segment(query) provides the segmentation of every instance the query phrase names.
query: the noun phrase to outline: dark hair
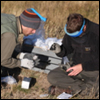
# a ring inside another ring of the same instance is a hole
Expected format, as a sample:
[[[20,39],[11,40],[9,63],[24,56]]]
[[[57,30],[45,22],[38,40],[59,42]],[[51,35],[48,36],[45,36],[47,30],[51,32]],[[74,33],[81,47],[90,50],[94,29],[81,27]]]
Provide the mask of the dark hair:
[[[67,31],[70,33],[74,33],[72,32],[79,31],[80,30],[83,23],[83,19],[84,19],[82,15],[75,13],[71,14],[70,14],[67,19]]]

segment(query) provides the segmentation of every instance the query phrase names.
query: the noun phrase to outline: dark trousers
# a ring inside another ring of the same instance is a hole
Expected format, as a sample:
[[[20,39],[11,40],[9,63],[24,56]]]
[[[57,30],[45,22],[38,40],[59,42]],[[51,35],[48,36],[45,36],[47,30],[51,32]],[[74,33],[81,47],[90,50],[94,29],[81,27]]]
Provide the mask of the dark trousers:
[[[13,68],[8,68],[1,65],[1,77],[4,77],[10,75],[15,77],[19,75],[21,71],[21,68],[17,67]],[[15,49],[12,55],[13,58],[17,58],[15,57],[20,53],[16,50]]]
[[[72,77],[68,76],[66,72],[60,69],[62,68],[59,67],[49,72],[48,77],[47,75],[48,80],[52,85],[57,86],[61,88],[72,88],[72,90],[80,90],[81,89],[82,90],[86,88],[90,88],[94,86],[95,86],[95,89],[98,85],[99,87],[99,71],[83,71],[79,74],[76,76]]]
[[[11,68],[13,69],[4,67],[1,66],[1,77],[10,76],[8,75],[16,77],[20,74],[21,71],[21,68]]]

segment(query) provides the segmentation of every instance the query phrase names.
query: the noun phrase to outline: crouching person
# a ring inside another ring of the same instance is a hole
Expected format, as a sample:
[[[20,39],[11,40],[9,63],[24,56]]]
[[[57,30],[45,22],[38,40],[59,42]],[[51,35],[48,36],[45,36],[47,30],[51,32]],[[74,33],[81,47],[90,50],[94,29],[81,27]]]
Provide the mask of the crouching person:
[[[55,94],[58,92],[60,93],[65,91],[65,92],[74,94],[75,93],[83,93],[83,92],[86,88],[89,89],[93,87],[95,91],[99,91],[97,89],[99,86],[99,25],[91,21],[79,14],[73,13],[74,14],[70,14],[67,19],[67,22],[64,28],[66,34],[65,35],[62,42],[62,44],[60,47],[58,44],[54,43],[51,47],[51,49],[57,56],[62,57],[68,56],[70,54],[74,55],[68,58],[72,58],[72,63],[70,63],[70,66],[72,66],[64,71],[63,71],[61,67],[59,67],[49,72],[48,76],[48,80],[51,84],[50,88],[49,89],[49,93],[54,94]]]
[[[15,47],[16,47],[19,34],[23,33],[26,36],[30,35],[35,33],[38,28],[39,28],[41,21],[40,17],[34,12],[33,11],[30,7],[29,9],[24,10],[21,14],[21,15],[16,17],[15,15],[9,14],[1,13],[1,76],[13,75],[20,72],[22,67],[29,69],[32,69],[34,66],[36,59],[37,61],[37,56],[33,54],[29,53],[27,53],[19,52],[21,53],[15,52]]]

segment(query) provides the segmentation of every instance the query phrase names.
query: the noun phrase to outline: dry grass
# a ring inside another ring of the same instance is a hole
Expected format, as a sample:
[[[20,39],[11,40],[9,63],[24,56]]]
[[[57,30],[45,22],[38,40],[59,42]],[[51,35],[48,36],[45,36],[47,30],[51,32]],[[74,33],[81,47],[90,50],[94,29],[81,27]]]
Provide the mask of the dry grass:
[[[46,97],[40,97],[41,94],[48,94],[48,88],[50,85],[50,84],[47,80],[47,74],[41,72],[37,72],[35,71],[22,68],[22,70],[20,74],[20,76],[24,77],[28,76],[26,77],[30,77],[35,80],[36,78],[36,81],[33,81],[31,87],[28,89],[22,89],[21,87],[22,81],[19,81],[17,84],[13,85],[9,85],[6,87],[11,87],[6,89],[1,89],[1,99],[56,99],[57,95],[53,96],[50,95]],[[99,93],[96,97],[95,95],[95,91],[96,92],[94,87],[92,87],[91,90],[88,90],[92,92],[88,92],[87,93],[88,89],[84,90],[84,93],[88,95],[82,96],[83,95],[78,95],[70,99],[99,99]]]
[[[1,98],[4,99],[44,99],[40,97],[40,94],[47,94],[48,92],[48,88],[50,85],[47,80],[47,74],[34,71],[25,69],[23,68],[21,73],[20,76],[25,77],[25,76],[30,77],[35,80],[33,81],[32,85],[33,84],[29,89],[22,89],[21,87],[22,81],[20,81],[15,85],[9,85],[6,87],[11,87],[7,89],[1,89]],[[48,96],[47,99],[53,97],[51,98],[55,98],[56,97]],[[36,78],[36,83],[35,81]]]
[[[99,23],[99,10],[98,12],[99,6],[99,1],[1,1],[1,12],[4,13],[9,13],[17,15],[17,16],[21,14],[23,10],[27,9],[28,8],[34,8],[43,16],[47,18],[47,22],[45,24],[46,38],[49,37],[54,37],[61,38],[63,37],[65,33],[64,32],[64,28],[66,21],[67,18],[70,13],[79,13],[83,15],[84,17],[88,18],[92,21],[98,23]]]
[[[30,8],[34,8],[43,16],[47,18],[47,20],[45,24],[45,37],[52,37],[63,38],[64,34],[64,28],[66,21],[67,18],[70,13],[79,13],[81,14],[92,21],[98,23],[99,25],[99,1],[1,1],[1,11],[2,13],[15,14],[13,15],[19,16],[22,12],[25,9]],[[19,74],[24,77],[26,76],[31,77],[36,79],[36,81],[35,85],[31,87],[31,88],[27,90],[23,89],[21,89],[21,81],[19,81],[16,85],[8,86],[12,88],[9,89],[1,89],[1,99],[54,99],[57,97],[55,96],[49,96],[45,98],[39,98],[40,94],[47,93],[48,89],[48,88],[50,85],[47,80],[47,74],[42,73],[29,70],[23,69],[22,68],[22,72]],[[80,95],[76,97],[73,98],[75,99],[99,99],[99,95],[98,94],[95,98],[94,93],[94,87],[93,89],[92,87],[91,92],[88,96],[84,96],[84,97]],[[23,35],[19,35],[19,42],[22,43],[23,39]]]
[[[22,81],[19,81],[17,84],[13,85],[8,85],[6,86],[10,88],[5,89],[1,89],[1,99],[56,99],[57,95],[53,96],[50,95],[46,97],[40,97],[41,94],[48,94],[48,88],[50,85],[50,84],[47,80],[47,74],[41,72],[37,72],[35,71],[22,68],[22,70],[20,74],[20,76],[24,77],[28,76],[26,77],[30,77],[35,80],[36,78],[36,81],[33,81],[33,82],[30,88],[28,89],[22,89],[21,87]],[[70,99],[99,99],[99,93],[96,97],[95,95],[95,91],[96,92],[94,87],[92,87],[91,90],[88,90],[92,92],[89,93],[88,91],[87,93],[88,89],[84,90],[84,93],[88,95],[82,96],[83,95],[78,95]]]

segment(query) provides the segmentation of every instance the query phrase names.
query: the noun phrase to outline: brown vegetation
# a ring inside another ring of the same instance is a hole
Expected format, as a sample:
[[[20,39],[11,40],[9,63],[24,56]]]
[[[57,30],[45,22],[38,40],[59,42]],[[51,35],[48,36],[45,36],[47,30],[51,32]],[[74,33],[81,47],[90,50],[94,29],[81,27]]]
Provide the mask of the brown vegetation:
[[[41,15],[47,18],[47,22],[45,24],[45,37],[52,37],[63,38],[64,34],[64,27],[67,18],[70,13],[79,13],[83,15],[85,17],[89,19],[94,22],[98,23],[99,25],[99,1],[1,1],[1,12],[4,13],[13,14],[17,16],[19,16],[22,12],[24,10],[28,8],[33,8],[37,10]],[[48,89],[48,88],[50,85],[47,80],[47,74],[42,73],[29,70],[23,69],[20,75],[24,77],[31,77],[36,78],[36,82],[34,86],[27,90],[21,89],[21,81],[18,82],[18,84],[10,86],[10,89],[1,89],[1,99],[54,99],[57,97],[53,96],[49,96],[45,98],[39,98],[40,94],[47,93]],[[99,95],[96,97],[93,95],[94,93],[93,89],[91,89],[91,92],[89,96],[87,97],[78,96],[74,99],[99,99]],[[19,42],[22,42],[23,40],[23,35],[20,35],[19,38]]]
[[[28,8],[33,8],[37,10],[41,15],[47,18],[47,22],[45,24],[46,38],[49,37],[53,37],[62,38],[64,35],[65,34],[63,28],[64,30],[65,23],[66,25],[66,20],[69,14],[72,13],[79,13],[83,15],[85,17],[89,19],[94,22],[99,23],[99,1],[1,1],[1,11],[2,13],[6,13],[13,14],[17,16],[21,14],[23,10],[27,9]]]

